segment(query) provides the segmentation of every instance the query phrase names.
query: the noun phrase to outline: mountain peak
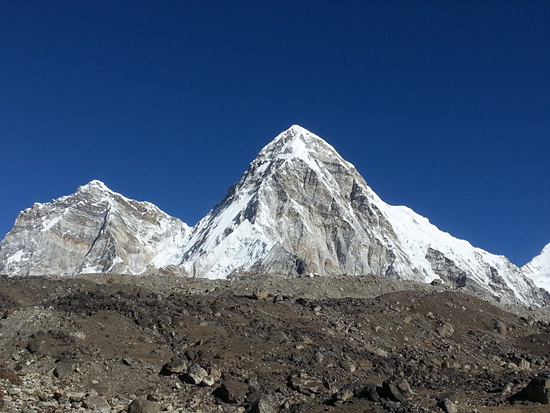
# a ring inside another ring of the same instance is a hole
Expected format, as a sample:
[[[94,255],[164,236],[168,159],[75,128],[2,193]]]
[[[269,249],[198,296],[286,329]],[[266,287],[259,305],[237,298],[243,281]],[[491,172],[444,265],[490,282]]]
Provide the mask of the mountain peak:
[[[102,181],[97,180],[93,180],[88,183],[78,188],[78,191],[89,191],[93,190],[97,191],[113,193],[113,191],[108,188]]]
[[[546,289],[548,291],[550,291],[550,242],[543,249],[539,255],[532,259],[529,263],[522,267],[523,272],[534,281],[534,282],[538,287]]]
[[[354,167],[350,163],[344,160],[339,154],[336,149],[319,136],[298,125],[293,125],[289,128],[281,133],[262,149],[253,163],[260,164],[264,164],[267,162],[280,161],[284,162],[291,159],[300,159],[306,163],[318,168],[314,165],[319,161],[324,160],[332,162],[339,162],[349,167]]]

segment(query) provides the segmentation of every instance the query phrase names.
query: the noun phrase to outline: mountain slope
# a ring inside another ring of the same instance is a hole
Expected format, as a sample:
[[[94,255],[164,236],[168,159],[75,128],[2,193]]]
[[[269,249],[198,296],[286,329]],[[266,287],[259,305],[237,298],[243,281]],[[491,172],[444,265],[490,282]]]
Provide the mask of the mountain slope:
[[[327,142],[301,127],[295,125],[278,136],[262,150],[238,183],[232,187],[227,195],[193,230],[181,264],[191,276],[221,278],[241,273],[254,272],[288,275],[317,274],[324,276],[345,274],[352,275],[376,274],[388,277],[426,281],[441,277],[445,282],[508,302],[540,303],[540,295],[532,283],[522,275],[521,271],[504,257],[495,256],[439,230],[428,221],[408,208],[387,205],[369,187],[352,165],[344,160]]]
[[[547,244],[539,255],[534,258],[529,263],[522,267],[523,272],[530,278],[531,278],[538,287],[544,289],[550,293],[550,244]]]
[[[67,275],[103,272],[138,274],[145,272],[150,267],[160,267],[179,261],[179,254],[187,239],[189,227],[178,219],[168,216],[150,203],[130,200],[110,190],[101,182],[93,181],[79,188],[74,194],[56,199],[46,204],[38,204],[20,213],[13,228],[0,244],[0,273],[15,275]]]

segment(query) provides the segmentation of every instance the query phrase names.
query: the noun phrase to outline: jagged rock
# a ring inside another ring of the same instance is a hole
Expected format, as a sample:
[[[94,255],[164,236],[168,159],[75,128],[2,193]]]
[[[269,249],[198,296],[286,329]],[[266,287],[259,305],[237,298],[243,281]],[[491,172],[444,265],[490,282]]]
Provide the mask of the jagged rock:
[[[128,413],[157,413],[161,411],[161,405],[155,402],[143,399],[136,399],[131,402],[128,408]]]
[[[518,369],[521,370],[530,370],[531,368],[531,364],[528,360],[522,359],[521,359],[518,364]]]
[[[346,371],[350,373],[352,373],[356,371],[357,367],[354,363],[348,360],[344,360],[340,362],[340,367]]]

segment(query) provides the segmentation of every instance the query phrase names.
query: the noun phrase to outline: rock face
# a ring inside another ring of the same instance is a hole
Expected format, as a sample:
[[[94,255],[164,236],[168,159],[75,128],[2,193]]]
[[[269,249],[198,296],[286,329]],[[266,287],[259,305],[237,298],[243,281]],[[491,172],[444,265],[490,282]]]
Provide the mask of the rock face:
[[[47,204],[36,204],[20,213],[13,228],[0,244],[0,273],[15,275],[68,275],[105,272],[129,274],[142,274],[150,268],[163,266],[179,260],[189,232],[189,227],[178,219],[169,216],[150,203],[130,200],[110,190],[101,182],[93,181],[79,188],[73,195],[59,198]]]
[[[105,273],[141,274],[151,269],[170,266],[180,273],[203,278],[224,278],[251,273],[285,276],[375,275],[428,282],[438,278],[455,287],[464,288],[501,301],[540,304],[544,299],[541,293],[521,271],[504,257],[493,255],[439,230],[426,219],[405,207],[388,205],[375,194],[354,167],[340,156],[333,147],[319,137],[299,126],[292,126],[263,148],[239,182],[232,187],[224,199],[191,230],[178,219],[170,217],[151,204],[129,200],[113,192],[96,180],[82,187],[74,194],[43,205],[38,204],[20,214],[13,229],[0,244],[0,273],[19,275]]]

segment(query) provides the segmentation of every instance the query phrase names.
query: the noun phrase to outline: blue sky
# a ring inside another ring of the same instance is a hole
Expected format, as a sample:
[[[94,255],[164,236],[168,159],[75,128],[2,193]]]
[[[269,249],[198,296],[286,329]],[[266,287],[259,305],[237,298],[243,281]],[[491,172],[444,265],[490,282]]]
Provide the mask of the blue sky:
[[[518,265],[526,263],[550,241],[550,2],[537,0],[509,1],[366,1],[55,1],[0,0],[0,238],[11,229],[19,210],[71,193],[92,179],[102,180],[112,189],[134,199],[147,200],[191,225],[204,216],[239,178],[262,147],[291,124],[299,124],[324,138],[358,169],[370,186],[388,203],[409,206],[446,231],[490,252],[505,255]]]

